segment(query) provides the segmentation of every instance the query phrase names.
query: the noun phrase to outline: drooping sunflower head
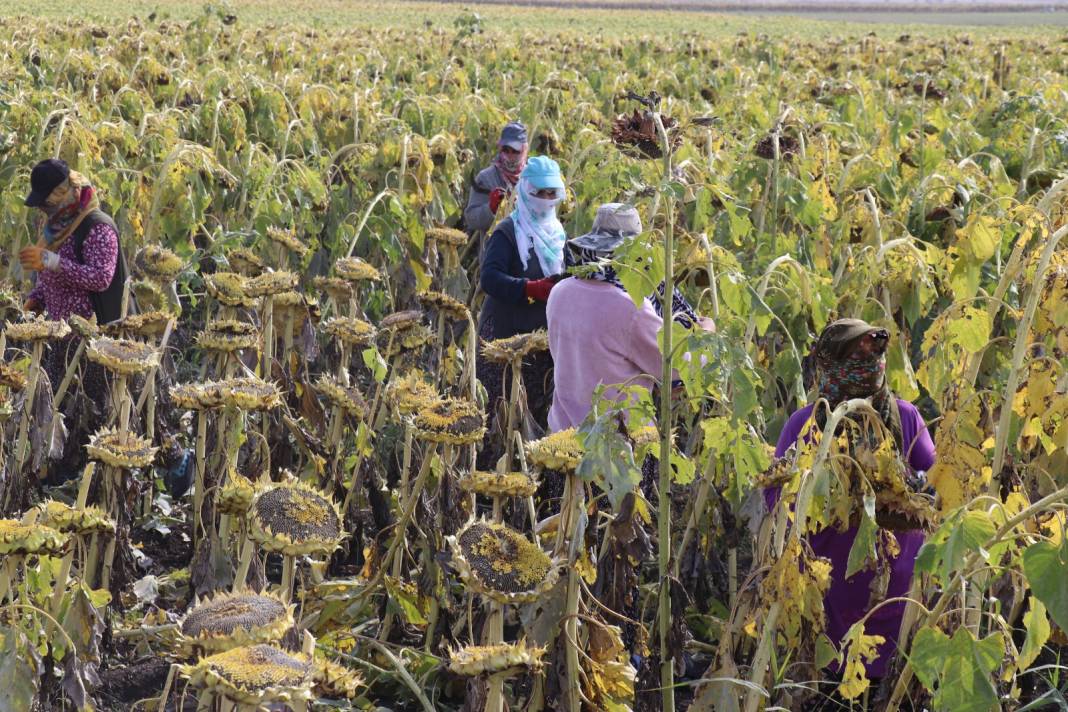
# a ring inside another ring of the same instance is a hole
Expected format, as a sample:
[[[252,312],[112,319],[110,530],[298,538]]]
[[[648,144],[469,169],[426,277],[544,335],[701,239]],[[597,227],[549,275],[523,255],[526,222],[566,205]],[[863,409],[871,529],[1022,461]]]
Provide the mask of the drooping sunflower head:
[[[418,310],[404,310],[384,316],[379,324],[379,328],[380,332],[386,332],[403,330],[421,323],[423,316],[422,312]]]
[[[255,326],[251,323],[234,320],[215,320],[208,323],[204,330],[197,335],[197,345],[206,350],[227,353],[256,348],[259,342],[259,335]]]
[[[9,364],[4,362],[0,362],[0,386],[4,386],[14,391],[22,390],[26,384],[26,375],[20,370]]]
[[[63,533],[84,536],[95,534],[107,534],[114,533],[116,525],[114,521],[102,510],[97,507],[76,508],[56,500],[48,500],[37,505],[38,515],[38,523],[51,527]]]
[[[8,321],[5,325],[5,333],[10,341],[23,342],[55,341],[66,337],[70,332],[70,326],[64,321],[49,321],[40,316],[33,319],[16,323]]]
[[[379,330],[377,345],[381,353],[386,357],[391,358],[405,352],[411,352],[421,348],[434,341],[435,335],[433,331],[422,323],[415,323],[408,326],[398,327],[386,330]]]
[[[466,585],[498,602],[513,603],[532,601],[550,589],[559,577],[558,567],[547,554],[522,534],[503,524],[480,520],[469,523],[454,536],[448,537],[453,554],[453,562]]]
[[[211,690],[235,702],[255,706],[309,699],[311,695],[312,674],[311,663],[304,655],[289,653],[271,645],[258,644],[238,647],[200,659],[195,665],[182,666],[182,674],[196,686]]]
[[[276,295],[295,289],[299,281],[298,275],[289,271],[282,270],[264,272],[258,276],[249,278],[246,283],[246,292],[252,297],[257,298]]]
[[[577,430],[570,428],[565,430],[556,432],[538,440],[527,443],[526,448],[528,461],[537,467],[548,470],[556,470],[564,472],[574,472],[583,458],[584,450],[577,436]]]
[[[173,318],[171,314],[157,310],[153,310],[131,315],[104,326],[104,331],[109,335],[118,337],[127,336],[125,337],[135,336],[143,338],[156,338],[164,333],[168,324]]]
[[[283,483],[267,483],[257,488],[249,514],[251,537],[265,549],[293,556],[308,554],[328,554],[338,546],[344,534],[339,508],[326,494],[299,481]]]
[[[281,397],[278,388],[275,384],[264,381],[256,377],[240,377],[219,381],[213,385],[218,391],[222,405],[245,411],[262,411],[274,409],[281,404]]]
[[[220,513],[238,517],[245,517],[250,509],[252,501],[255,495],[255,486],[251,480],[232,470],[227,481],[219,490],[216,502],[216,507]]]
[[[79,315],[73,314],[68,318],[68,322],[74,333],[83,338],[87,339],[91,339],[95,338],[101,334],[101,329],[97,323],[95,315],[89,320]]]
[[[287,250],[299,258],[303,258],[307,253],[309,249],[307,245],[297,237],[295,231],[272,226],[267,229],[266,233],[268,238],[277,244],[282,245]]]
[[[460,487],[465,491],[492,497],[524,497],[531,496],[537,491],[538,483],[531,475],[523,472],[513,472],[503,473],[492,471],[476,471],[464,475],[459,482]]]
[[[450,651],[449,669],[456,674],[473,677],[503,673],[512,670],[518,671],[524,667],[536,671],[541,670],[544,648],[531,647],[520,641],[520,643],[504,643],[486,646],[468,646]]]
[[[459,321],[467,321],[470,316],[470,312],[464,303],[445,293],[433,291],[426,291],[416,295],[419,302],[427,309],[432,309],[437,311],[448,318]]]
[[[92,436],[86,448],[90,458],[115,467],[130,469],[147,467],[154,461],[158,448],[151,445],[150,441],[130,432],[122,432],[107,428],[99,431]]]
[[[241,592],[230,594],[220,594],[210,600],[201,602],[189,611],[180,624],[180,646],[187,652],[198,650],[205,652],[214,652],[227,650],[236,646],[278,642],[294,624],[293,608],[274,596],[264,593]]]
[[[485,433],[485,416],[472,401],[456,398],[448,398],[436,401],[416,413],[414,423],[417,437],[428,441],[445,443],[455,445],[467,445],[481,440]]]
[[[341,257],[335,263],[335,272],[338,277],[353,283],[357,283],[363,281],[378,281],[382,278],[379,270],[363,260],[356,257]]]
[[[335,317],[328,320],[324,325],[324,331],[344,344],[351,347],[358,347],[367,345],[374,338],[375,330],[371,324],[353,317]]]
[[[222,407],[223,403],[221,393],[214,381],[213,382],[195,383],[179,384],[171,387],[170,392],[171,399],[180,408],[188,410],[207,410]]]
[[[466,245],[469,238],[467,234],[462,231],[451,228],[443,227],[430,228],[426,232],[426,237],[436,242],[441,245],[450,245],[454,247],[458,247]]]
[[[483,355],[491,361],[503,363],[509,363],[534,353],[547,351],[549,347],[548,335],[545,330],[538,330],[533,332],[517,334],[511,337],[494,340],[484,344],[482,350]]]
[[[367,403],[357,388],[343,385],[336,378],[324,374],[315,382],[315,389],[329,402],[332,407],[337,408],[357,418],[362,418],[366,416],[368,411]]]
[[[90,342],[86,352],[89,359],[114,373],[122,375],[132,375],[145,373],[160,363],[158,353],[154,346],[145,342],[107,337],[98,337]]]
[[[68,539],[66,535],[49,526],[42,524],[25,524],[16,520],[0,519],[0,555],[31,555],[54,554],[61,552],[66,546]]]
[[[316,689],[322,697],[337,699],[352,699],[356,697],[358,690],[362,688],[364,684],[362,676],[357,672],[349,668],[334,662],[325,657],[317,655],[313,662],[313,674]]]
[[[134,265],[138,272],[151,279],[158,282],[169,282],[174,280],[185,266],[184,260],[174,252],[159,245],[147,245],[138,251],[134,258]]]
[[[131,282],[131,293],[135,298],[140,309],[155,311],[156,310],[171,312],[179,311],[179,305],[171,303],[158,284],[150,280],[144,279],[139,279]]]
[[[337,302],[344,303],[348,302],[352,297],[354,293],[352,284],[348,281],[339,277],[329,277],[319,276],[314,278],[313,283],[316,289],[326,294]]]
[[[392,380],[386,390],[388,400],[401,415],[409,415],[429,407],[439,400],[438,392],[423,376],[420,371],[413,371]]]
[[[247,279],[239,274],[231,272],[218,272],[206,276],[205,283],[209,294],[223,305],[234,307],[251,307],[254,300],[247,290]]]
[[[229,252],[226,257],[231,268],[235,271],[247,277],[255,277],[264,271],[265,267],[264,261],[254,252],[246,248],[238,248]]]

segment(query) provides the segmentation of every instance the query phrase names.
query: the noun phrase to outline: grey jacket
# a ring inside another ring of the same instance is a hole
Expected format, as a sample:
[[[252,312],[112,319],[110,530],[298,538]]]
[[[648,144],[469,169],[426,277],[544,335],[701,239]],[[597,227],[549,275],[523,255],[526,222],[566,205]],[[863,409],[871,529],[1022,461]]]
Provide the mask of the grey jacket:
[[[464,223],[468,233],[473,235],[478,234],[480,241],[492,225],[495,217],[489,206],[490,195],[493,190],[500,188],[506,191],[512,191],[512,186],[500,174],[496,167],[492,165],[477,173],[470,191],[468,203],[464,213]]]

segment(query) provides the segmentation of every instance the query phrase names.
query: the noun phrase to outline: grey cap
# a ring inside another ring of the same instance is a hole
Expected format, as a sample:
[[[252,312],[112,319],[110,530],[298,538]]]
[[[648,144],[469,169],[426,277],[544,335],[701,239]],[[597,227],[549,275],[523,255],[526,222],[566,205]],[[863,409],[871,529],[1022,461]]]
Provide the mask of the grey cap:
[[[570,240],[568,244],[577,249],[608,253],[616,249],[625,239],[640,234],[643,230],[640,217],[634,205],[620,203],[605,203],[598,208],[594,222],[590,232]]]
[[[506,145],[517,151],[521,151],[528,141],[528,136],[526,128],[521,122],[510,122],[503,127],[498,145]]]

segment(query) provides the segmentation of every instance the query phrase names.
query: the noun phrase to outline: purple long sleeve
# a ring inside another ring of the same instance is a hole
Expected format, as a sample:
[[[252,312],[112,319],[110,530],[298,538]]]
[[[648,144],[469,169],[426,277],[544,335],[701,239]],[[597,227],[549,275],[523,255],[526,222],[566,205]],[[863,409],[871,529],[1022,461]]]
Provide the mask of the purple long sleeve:
[[[845,575],[849,554],[857,533],[856,527],[843,532],[827,529],[807,537],[815,555],[831,560],[832,567],[832,582],[824,601],[827,618],[827,634],[837,645],[851,627],[869,612],[870,585],[875,575],[873,571],[863,570],[846,580]],[[902,428],[902,438],[910,466],[915,470],[928,470],[935,463],[935,446],[921,415],[911,403],[898,399]],[[878,647],[879,657],[866,666],[869,677],[882,677],[896,649],[898,633],[905,606],[903,602],[880,607],[866,622],[865,632],[870,635],[882,635],[886,641]],[[891,573],[886,595],[887,599],[906,596],[910,588],[916,557],[924,541],[923,531],[899,531],[894,533],[900,546],[900,554],[889,562]],[[793,413],[785,425],[777,443],[776,456],[781,458],[792,445],[807,434],[813,406],[809,405]],[[778,487],[764,491],[770,508],[778,498]]]
[[[67,241],[57,250],[60,257],[59,267],[54,270],[45,270],[39,273],[37,285],[29,295],[42,301],[49,318],[59,320],[67,319],[73,314],[88,318],[94,313],[89,293],[104,291],[110,284],[116,268],[118,253],[118,235],[109,225],[97,224],[87,235],[83,245],[83,262],[78,261],[72,240]]]

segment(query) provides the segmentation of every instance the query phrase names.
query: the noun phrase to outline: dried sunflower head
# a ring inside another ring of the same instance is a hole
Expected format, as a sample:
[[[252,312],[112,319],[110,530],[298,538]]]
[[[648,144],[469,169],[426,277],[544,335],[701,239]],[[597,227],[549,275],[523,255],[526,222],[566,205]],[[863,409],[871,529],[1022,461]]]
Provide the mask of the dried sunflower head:
[[[382,278],[380,272],[374,267],[360,258],[354,257],[344,257],[338,259],[335,263],[335,272],[338,277],[353,283],[364,281],[378,281]]]
[[[556,432],[538,440],[527,443],[526,448],[528,461],[537,467],[548,470],[556,470],[564,472],[574,472],[577,468],[582,459],[584,452],[583,448],[577,437],[577,432],[573,427],[565,430]]]
[[[367,415],[368,407],[366,402],[359,390],[354,387],[346,387],[334,377],[323,374],[315,384],[315,388],[332,406],[358,418],[362,418]]]
[[[256,277],[246,279],[246,292],[251,296],[256,298],[277,295],[294,289],[299,281],[298,275],[292,272],[283,270],[264,272]]]
[[[198,383],[179,384],[171,387],[170,392],[171,398],[178,407],[188,410],[204,410],[218,408],[223,405],[221,392],[213,381],[212,382]]]
[[[330,335],[350,347],[357,347],[366,345],[374,338],[375,330],[371,324],[353,317],[335,317],[328,320],[324,325],[324,330]]]
[[[158,282],[166,282],[173,281],[185,266],[184,260],[175,253],[168,249],[158,245],[146,245],[137,252],[134,259],[134,265],[140,273]]]
[[[228,253],[226,257],[231,268],[235,271],[247,277],[253,277],[258,275],[263,272],[265,268],[265,264],[261,258],[249,249],[245,248],[236,248]]]
[[[534,600],[554,586],[559,574],[558,566],[545,552],[519,532],[503,524],[477,520],[469,523],[455,535],[447,538],[453,553],[453,561],[462,579],[468,587],[500,603],[520,603]]]
[[[466,245],[469,238],[467,234],[462,231],[451,228],[443,227],[430,228],[426,232],[426,237],[442,245],[450,245],[456,247]]]
[[[416,436],[424,440],[455,445],[467,445],[481,440],[485,433],[485,418],[480,409],[471,401],[457,398],[449,398],[439,400],[422,409],[416,414],[414,422]]]
[[[458,321],[467,321],[470,317],[470,312],[465,304],[447,294],[434,291],[428,291],[418,294],[417,298],[424,308],[437,310],[442,315]]]
[[[60,532],[82,536],[114,533],[116,526],[114,521],[102,510],[96,507],[76,508],[56,500],[48,500],[37,505],[39,523],[53,528]]]
[[[78,315],[74,314],[68,318],[68,322],[74,333],[83,338],[90,339],[95,338],[101,334],[101,329],[97,323],[95,313],[90,320]]]
[[[197,342],[200,347],[207,350],[221,352],[233,352],[241,350],[256,348],[259,342],[259,335],[254,325],[249,323],[235,320],[215,320],[208,323],[206,329],[198,335]]]
[[[70,326],[64,321],[49,321],[40,316],[30,320],[15,323],[8,321],[5,325],[5,332],[9,340],[20,342],[52,341],[64,338],[70,334]]]
[[[537,491],[538,483],[531,475],[521,472],[513,472],[503,473],[477,470],[467,474],[460,479],[459,484],[464,491],[495,497],[524,497],[531,496]]]
[[[246,517],[255,494],[255,486],[253,482],[239,473],[232,471],[225,485],[220,488],[217,496],[216,507],[220,513],[240,517]]]
[[[308,554],[328,554],[336,548],[343,537],[342,520],[337,504],[324,493],[299,481],[284,483],[266,483],[258,487],[249,512],[250,535],[262,548],[289,556],[296,556]]]
[[[358,672],[323,657],[317,655],[313,662],[313,675],[315,682],[315,687],[322,697],[337,699],[352,699],[356,697],[358,690],[365,684]]]
[[[522,643],[504,643],[487,646],[467,646],[450,652],[449,669],[456,674],[473,677],[485,674],[499,674],[513,669],[528,668],[537,671],[541,669],[544,648],[530,647]]]
[[[215,383],[214,387],[218,390],[222,405],[245,411],[260,411],[272,409],[280,405],[281,399],[279,391],[276,385],[262,380],[256,377],[241,377],[223,380]]]
[[[234,702],[256,706],[310,699],[312,678],[310,661],[300,654],[291,654],[271,645],[258,644],[238,647],[200,659],[196,664],[183,666],[182,673],[195,686],[211,690]]]
[[[138,307],[142,309],[156,311],[178,312],[177,308],[168,300],[159,285],[149,280],[139,279],[131,283],[131,291],[136,300]]]
[[[234,307],[247,307],[252,306],[254,300],[247,290],[247,279],[239,274],[231,272],[218,272],[206,276],[205,283],[209,294],[223,305]]]
[[[200,602],[186,614],[180,625],[180,647],[189,654],[195,651],[215,652],[227,650],[236,646],[278,642],[294,624],[293,606],[285,604],[280,598],[264,593],[240,592],[231,594],[220,594],[209,600]]]
[[[153,338],[158,337],[164,333],[168,324],[174,317],[170,314],[162,311],[154,310],[131,315],[109,324],[105,325],[104,330],[107,334],[115,336],[131,335],[146,338]]]
[[[23,389],[26,384],[26,376],[24,373],[8,363],[0,362],[0,385],[16,391]]]
[[[0,519],[0,555],[19,555],[26,556],[31,555],[54,554],[61,552],[66,546],[68,539],[66,535],[49,526],[42,524],[25,524],[16,520]]]
[[[354,291],[351,283],[339,277],[327,277],[319,276],[314,278],[313,283],[314,287],[339,302],[346,302],[353,297]]]
[[[421,323],[424,314],[418,310],[403,310],[405,311],[396,312],[386,316],[379,322],[379,330],[385,332],[396,330],[403,330]]]
[[[115,467],[130,469],[146,467],[152,463],[158,450],[148,440],[129,432],[123,433],[113,429],[103,429],[94,434],[86,447],[89,457]]]
[[[90,342],[86,353],[89,359],[110,371],[122,375],[133,375],[147,372],[159,363],[158,353],[155,347],[146,343],[132,340],[106,337],[98,337]]]
[[[417,371],[413,371],[392,380],[386,390],[388,399],[400,414],[408,415],[421,410],[437,402],[439,398],[436,389]]]
[[[395,328],[385,332],[379,331],[378,346],[382,354],[387,357],[392,357],[407,351],[414,351],[434,341],[435,337],[434,332],[422,323],[417,323],[410,326]]]
[[[504,363],[509,363],[536,352],[543,352],[549,350],[549,344],[547,332],[543,330],[538,330],[533,332],[517,334],[511,337],[494,340],[484,344],[482,350],[483,355],[489,360]]]
[[[295,231],[287,230],[277,227],[269,227],[267,230],[267,237],[277,244],[284,246],[290,252],[301,258],[305,256],[309,250],[308,246],[304,243],[296,236]]]

